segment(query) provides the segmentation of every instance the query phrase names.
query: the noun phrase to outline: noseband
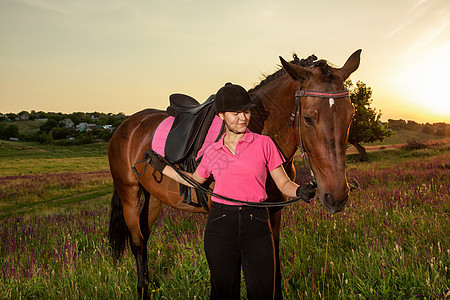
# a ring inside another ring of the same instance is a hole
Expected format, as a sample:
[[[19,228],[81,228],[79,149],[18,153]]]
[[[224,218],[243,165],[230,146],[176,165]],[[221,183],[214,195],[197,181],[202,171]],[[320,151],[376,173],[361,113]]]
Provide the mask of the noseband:
[[[301,107],[300,98],[303,97],[329,98],[330,104],[330,108],[334,102],[334,98],[340,98],[345,97],[349,95],[349,91],[345,90],[334,92],[321,92],[315,91],[301,90],[301,82],[298,89],[295,93],[295,101],[293,110],[290,117],[290,123],[289,128],[293,127],[296,119],[296,128],[298,129],[299,141],[299,145],[296,146],[301,150],[301,155],[306,165],[310,172],[312,179],[313,184],[317,182],[312,169],[304,148],[302,136],[300,123]]]

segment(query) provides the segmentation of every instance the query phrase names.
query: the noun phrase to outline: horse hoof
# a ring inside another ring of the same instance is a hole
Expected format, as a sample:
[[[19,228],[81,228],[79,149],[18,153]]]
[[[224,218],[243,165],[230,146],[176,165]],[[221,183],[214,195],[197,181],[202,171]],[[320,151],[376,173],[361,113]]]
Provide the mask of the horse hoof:
[[[148,293],[148,287],[138,287],[137,289],[138,295],[138,299],[146,300],[151,298],[150,297]]]

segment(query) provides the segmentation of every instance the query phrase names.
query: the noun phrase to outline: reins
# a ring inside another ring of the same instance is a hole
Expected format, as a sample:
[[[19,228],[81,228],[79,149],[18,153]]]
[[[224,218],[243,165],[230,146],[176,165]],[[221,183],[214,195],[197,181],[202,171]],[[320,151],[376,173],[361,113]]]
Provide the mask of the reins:
[[[294,198],[290,200],[282,202],[250,202],[234,199],[221,195],[215,193],[210,189],[203,186],[185,174],[175,166],[169,162],[163,157],[161,158],[178,173],[184,180],[190,184],[195,188],[209,195],[220,199],[253,207],[264,207],[268,208],[273,207],[281,207],[286,205],[293,204],[303,201],[301,198]]]
[[[203,186],[185,174],[173,164],[164,157],[160,156],[163,161],[168,165],[174,169],[177,173],[182,178],[194,188],[203,192],[209,195],[220,199],[253,207],[263,207],[267,208],[274,207],[281,207],[292,204],[295,204],[304,200],[300,198],[294,198],[290,200],[282,202],[250,202],[234,199],[214,193],[212,190]],[[136,176],[141,177],[145,174],[147,167],[150,163],[150,159],[143,159],[135,163],[131,168],[133,172]],[[145,163],[143,173],[139,174],[135,166],[140,163]]]

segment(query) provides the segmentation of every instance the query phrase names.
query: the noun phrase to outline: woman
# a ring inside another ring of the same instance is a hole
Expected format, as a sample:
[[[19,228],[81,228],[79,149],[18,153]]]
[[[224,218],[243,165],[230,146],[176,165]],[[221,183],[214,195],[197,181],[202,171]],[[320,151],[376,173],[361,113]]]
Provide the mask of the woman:
[[[185,173],[201,185],[212,175],[215,181],[214,193],[226,197],[248,202],[261,202],[267,199],[265,184],[268,172],[284,196],[299,197],[306,201],[314,197],[316,190],[314,186],[310,184],[300,186],[289,179],[282,165],[286,161],[271,138],[251,132],[248,128],[252,106],[249,95],[243,87],[228,83],[216,93],[215,104],[216,111],[226,125],[226,132],[219,141],[211,145],[204,154],[198,167],[193,174]],[[240,299],[241,265],[243,270],[247,289],[248,299],[273,299],[275,290],[275,258],[273,237],[267,208],[252,207],[224,200],[213,196],[204,237],[204,246],[212,280],[211,299]],[[156,153],[152,153],[150,164],[165,175],[183,184],[190,186],[176,171],[161,160]]]

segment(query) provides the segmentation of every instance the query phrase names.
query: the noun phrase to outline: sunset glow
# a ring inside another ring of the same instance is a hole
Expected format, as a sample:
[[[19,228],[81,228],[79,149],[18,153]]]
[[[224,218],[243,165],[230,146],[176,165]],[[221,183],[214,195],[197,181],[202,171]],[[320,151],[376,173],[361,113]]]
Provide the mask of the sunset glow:
[[[279,68],[279,55],[290,61],[294,52],[301,58],[314,54],[339,67],[356,49],[362,49],[361,65],[351,78],[353,82],[360,80],[373,89],[373,106],[382,112],[382,119],[408,119],[420,122],[450,122],[450,98],[447,86],[449,81],[447,73],[450,66],[450,0],[441,0],[319,1],[265,1],[249,0],[221,2],[203,0],[193,1],[80,0],[6,0],[0,2],[0,113],[38,110],[70,113],[74,111],[123,113],[130,114],[149,107],[165,109],[171,93],[187,93],[202,102],[228,81],[240,84],[248,90]]]
[[[412,107],[416,109],[418,113],[430,116],[441,116],[442,120],[448,121],[450,117],[450,104],[449,81],[448,73],[450,69],[450,43],[441,47],[434,49],[410,65],[405,66],[399,73],[395,75],[394,81],[396,82],[398,91],[407,99]]]

